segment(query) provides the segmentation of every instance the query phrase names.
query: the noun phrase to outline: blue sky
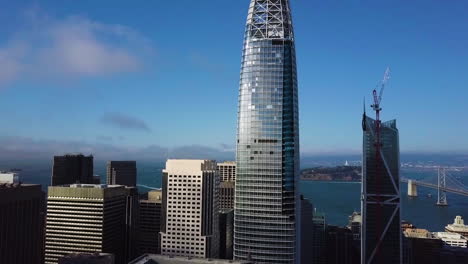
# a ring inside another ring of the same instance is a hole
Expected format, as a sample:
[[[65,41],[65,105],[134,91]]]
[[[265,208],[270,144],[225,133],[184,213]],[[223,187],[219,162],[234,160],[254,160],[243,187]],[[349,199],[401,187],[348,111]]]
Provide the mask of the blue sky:
[[[191,152],[198,149],[229,152],[234,148],[240,63],[244,27],[249,1],[243,0],[117,1],[19,1],[4,2],[0,15],[0,95],[2,128],[0,132],[0,143],[11,152],[24,152],[46,148],[54,152],[80,151],[85,152],[126,152],[139,153],[148,149],[183,149],[192,146]],[[388,65],[392,68],[392,78],[383,98],[383,120],[397,118],[402,152],[468,152],[468,103],[468,30],[468,1],[403,0],[385,1],[318,1],[292,0],[299,74],[301,151],[306,154],[359,153],[361,144],[361,117],[363,96],[370,105],[370,93]]]

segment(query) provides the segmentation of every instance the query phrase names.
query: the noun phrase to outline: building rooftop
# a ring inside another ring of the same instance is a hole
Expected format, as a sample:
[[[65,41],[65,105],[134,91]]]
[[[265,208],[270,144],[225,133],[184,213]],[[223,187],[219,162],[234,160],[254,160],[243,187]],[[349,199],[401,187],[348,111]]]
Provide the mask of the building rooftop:
[[[468,225],[465,225],[464,222],[463,218],[460,216],[456,216],[453,224],[450,224],[445,227],[445,230],[449,232],[460,233],[468,233]]]
[[[434,238],[432,234],[432,233],[425,229],[411,228],[406,228],[403,233],[406,236],[404,237],[413,238]]]
[[[434,232],[436,233],[432,233],[437,237],[443,239],[461,240],[468,240],[463,236],[461,235],[456,233],[444,232]]]
[[[211,259],[192,258],[188,257],[165,256],[161,255],[149,254],[145,254],[128,263],[131,264],[193,264],[227,264],[231,263],[236,264],[248,264],[251,262],[229,260]]]

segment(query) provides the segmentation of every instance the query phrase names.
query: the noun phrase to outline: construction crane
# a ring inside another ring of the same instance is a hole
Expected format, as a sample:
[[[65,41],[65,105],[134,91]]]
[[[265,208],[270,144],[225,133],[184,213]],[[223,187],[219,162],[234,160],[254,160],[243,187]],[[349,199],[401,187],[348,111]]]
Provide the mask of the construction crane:
[[[372,109],[376,112],[376,120],[380,121],[380,112],[382,109],[380,106],[381,101],[384,90],[387,83],[390,78],[390,69],[388,66],[384,74],[383,80],[379,82],[376,87],[373,91],[373,94],[374,104],[371,105]],[[380,91],[378,95],[377,88],[378,90],[380,86]]]

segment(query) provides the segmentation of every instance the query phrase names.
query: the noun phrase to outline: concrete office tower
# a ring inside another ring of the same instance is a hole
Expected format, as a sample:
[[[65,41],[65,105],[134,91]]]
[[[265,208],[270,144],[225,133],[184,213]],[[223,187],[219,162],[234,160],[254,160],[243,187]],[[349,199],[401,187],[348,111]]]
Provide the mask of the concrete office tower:
[[[122,185],[135,187],[137,183],[137,174],[136,161],[109,161],[107,164],[107,184],[114,185]]]
[[[375,263],[382,264],[387,264],[402,263],[402,237],[400,213],[400,200],[399,181],[400,166],[399,137],[395,120],[385,122],[380,124],[380,153],[376,153],[377,132],[377,122],[364,114],[362,123],[363,129],[363,160],[362,197],[361,201],[362,217],[361,240],[361,263],[371,264]]]
[[[149,192],[147,199],[140,199],[140,220],[138,242],[138,255],[142,255],[146,253],[151,254],[160,254],[161,250],[160,251],[159,235],[161,224],[161,216],[162,194],[162,190],[153,190]]]
[[[232,161],[224,161],[226,162],[218,163],[217,166],[219,172],[220,180],[222,182],[235,182],[236,176],[236,162]]]
[[[63,257],[59,259],[58,264],[115,264],[114,258],[113,254],[103,253],[75,253]]]
[[[19,184],[0,184],[0,263],[23,264],[43,264],[43,249],[44,227],[43,212],[45,196],[41,189],[41,185]]]
[[[115,255],[115,264],[121,264],[126,263],[124,259],[125,251],[126,239],[126,206],[128,194],[128,190],[123,186],[92,185],[84,184],[75,184],[64,186],[52,186],[48,187],[46,233],[45,252],[45,264],[57,264],[59,258],[72,253],[93,253],[98,252],[107,253],[111,253]]]
[[[247,18],[240,79],[237,138],[235,208],[234,258],[240,260],[252,259],[255,263],[274,263],[278,264],[299,262],[300,249],[298,245],[300,238],[299,224],[300,204],[298,192],[299,158],[298,88],[297,83],[295,43],[289,0],[251,0]]]
[[[219,178],[215,162],[208,160],[167,160],[166,167],[163,171],[163,179],[162,183],[163,195],[163,225],[161,229],[161,254],[166,255],[207,258],[217,258],[219,254],[218,201],[218,190]]]
[[[85,156],[81,154],[76,155],[72,155],[68,155],[60,156],[54,156],[54,161],[52,175],[52,181],[51,183],[53,186],[80,183],[85,184],[90,184],[94,183],[93,172],[93,156]]]

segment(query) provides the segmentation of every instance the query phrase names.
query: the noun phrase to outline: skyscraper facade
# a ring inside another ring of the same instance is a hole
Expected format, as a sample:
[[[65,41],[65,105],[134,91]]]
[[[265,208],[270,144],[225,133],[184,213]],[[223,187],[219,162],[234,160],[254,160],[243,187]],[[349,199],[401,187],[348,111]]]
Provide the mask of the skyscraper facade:
[[[400,203],[399,178],[400,166],[399,143],[399,135],[395,120],[384,122],[380,124],[380,132],[377,134],[377,127],[378,121],[364,115],[362,124],[363,126],[363,159],[362,198],[361,202],[362,216],[361,241],[361,263],[369,264],[376,263],[402,263],[402,252],[401,245],[402,238],[400,212]],[[376,139],[380,133],[380,140]],[[379,141],[380,147],[376,148]]]
[[[73,253],[93,253],[98,252],[115,254],[116,264],[120,264],[127,263],[125,259],[126,233],[126,204],[129,191],[123,186],[116,186],[81,184],[75,184],[64,186],[52,186],[48,187],[47,208],[46,233],[45,248],[45,264],[57,264],[59,259],[64,256]]]
[[[25,184],[20,184],[16,183],[8,184],[4,183],[0,185],[0,263],[23,264],[43,264],[43,258],[44,219],[43,215],[44,201],[45,196],[41,189],[41,185]]]
[[[148,197],[145,199],[140,199],[140,215],[139,219],[140,223],[139,227],[138,246],[138,255],[142,255],[146,253],[156,254],[160,254],[160,250],[159,235],[161,224],[161,216],[162,194],[162,190],[153,190],[147,193]]]
[[[215,161],[207,160],[167,160],[166,167],[163,171],[162,187],[163,193],[163,223],[160,234],[161,238],[161,254],[166,255],[206,258],[218,258],[219,254],[219,228],[218,193],[219,177]]]
[[[137,183],[137,174],[136,161],[109,161],[107,164],[107,184],[112,185],[122,185],[135,187]]]
[[[236,164],[234,161],[224,161],[226,162],[218,163],[217,166],[219,172],[220,180],[222,182],[235,182]]]
[[[240,260],[252,259],[255,263],[298,263],[300,254],[298,245],[300,224],[298,190],[299,153],[298,108],[298,90],[297,85],[295,43],[290,8],[288,0],[251,0],[247,19],[241,67],[237,132],[235,205],[234,258]]]
[[[93,156],[85,156],[81,154],[75,155],[68,154],[63,156],[54,156],[54,159],[52,175],[52,181],[51,183],[53,186],[80,183],[85,184],[94,184],[93,169]]]

